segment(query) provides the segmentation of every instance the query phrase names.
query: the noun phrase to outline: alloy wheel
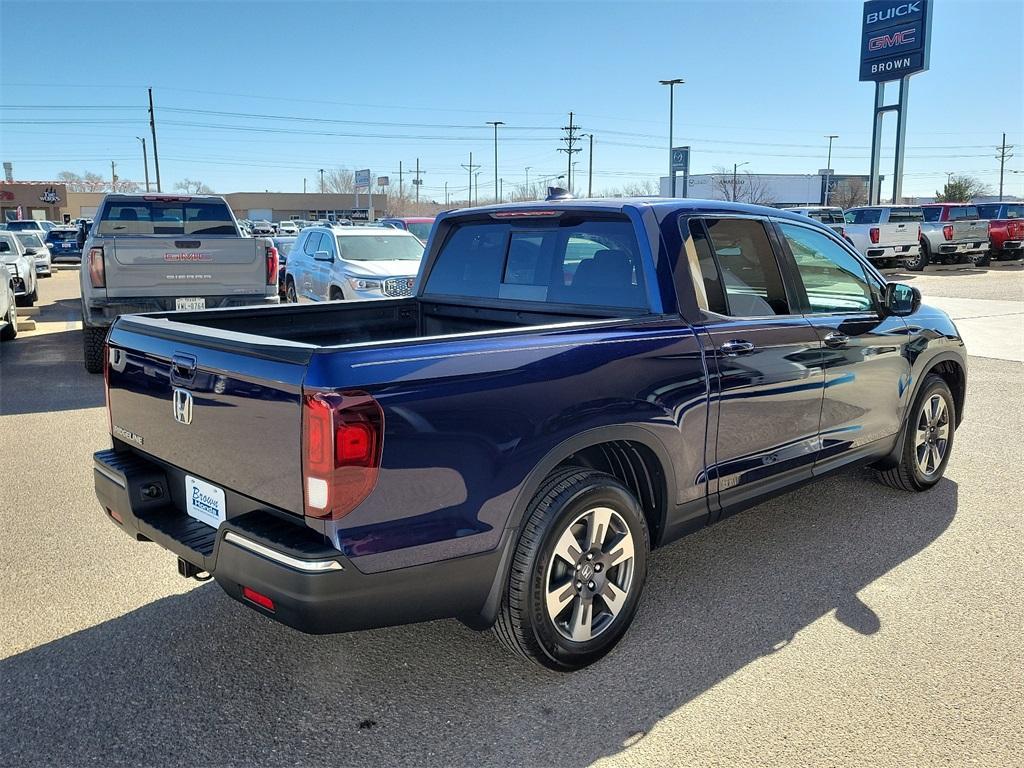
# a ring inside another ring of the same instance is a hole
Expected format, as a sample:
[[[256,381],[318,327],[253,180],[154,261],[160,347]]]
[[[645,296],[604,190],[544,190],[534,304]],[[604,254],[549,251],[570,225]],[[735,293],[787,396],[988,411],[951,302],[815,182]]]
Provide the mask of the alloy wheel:
[[[543,584],[547,615],[555,628],[564,638],[576,642],[587,642],[600,635],[610,627],[626,602],[634,581],[634,542],[632,533],[621,515],[610,507],[595,507],[576,517],[563,531],[557,541],[547,567]]]
[[[941,465],[949,445],[949,412],[945,399],[937,393],[930,396],[922,406],[917,421],[915,437],[915,450],[918,469],[923,475],[928,476],[935,474]]]

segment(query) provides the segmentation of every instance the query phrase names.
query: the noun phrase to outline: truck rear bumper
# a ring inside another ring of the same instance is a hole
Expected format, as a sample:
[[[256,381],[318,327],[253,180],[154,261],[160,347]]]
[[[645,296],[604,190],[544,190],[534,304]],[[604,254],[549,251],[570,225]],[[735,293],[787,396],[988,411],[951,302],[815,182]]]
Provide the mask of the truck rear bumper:
[[[971,242],[948,244],[941,244],[938,249],[938,253],[942,255],[960,254],[981,253],[989,250],[989,243],[975,241]]]
[[[96,494],[108,518],[136,540],[156,542],[200,570],[210,573],[228,595],[270,618],[304,632],[316,634],[344,632],[458,616],[478,624],[512,534],[507,530],[500,546],[488,552],[373,574],[362,574],[350,559],[331,547],[324,537],[287,513],[277,513],[254,501],[252,511],[229,519],[216,529],[192,518],[172,503],[163,467],[134,454],[107,450],[94,454],[94,479]],[[272,601],[272,608],[255,603],[244,595],[245,587]]]
[[[907,258],[914,258],[918,256],[920,246],[916,242],[915,244],[887,246],[869,247],[866,251],[866,255],[869,259],[876,260]]]
[[[85,324],[94,327],[111,325],[119,315],[171,311],[175,310],[175,297],[142,298],[129,298],[94,299],[85,305]],[[263,294],[220,296],[205,296],[206,309],[266,305],[276,305],[280,303],[280,296],[275,292],[271,297]]]

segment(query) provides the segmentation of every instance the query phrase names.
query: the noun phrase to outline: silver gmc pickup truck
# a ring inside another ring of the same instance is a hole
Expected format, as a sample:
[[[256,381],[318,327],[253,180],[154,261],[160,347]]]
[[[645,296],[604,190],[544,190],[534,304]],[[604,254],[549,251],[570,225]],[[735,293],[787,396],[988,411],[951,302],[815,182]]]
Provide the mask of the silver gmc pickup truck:
[[[270,239],[243,237],[229,205],[222,197],[206,195],[109,194],[104,197],[84,244],[81,284],[85,368],[95,374],[103,371],[103,347],[109,326],[121,314],[173,310],[191,310],[278,303],[278,253]]]
[[[920,259],[906,263],[909,269],[920,271],[930,262],[963,263],[969,260],[978,266],[987,266],[990,262],[990,246],[987,220],[981,219],[977,206],[967,203],[936,203],[922,206],[924,220],[921,225]]]

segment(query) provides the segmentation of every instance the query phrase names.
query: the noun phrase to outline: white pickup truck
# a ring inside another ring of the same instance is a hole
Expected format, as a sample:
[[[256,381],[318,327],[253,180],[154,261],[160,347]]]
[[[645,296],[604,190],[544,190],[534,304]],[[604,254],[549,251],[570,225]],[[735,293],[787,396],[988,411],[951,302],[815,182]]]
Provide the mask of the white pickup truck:
[[[894,267],[901,261],[916,262],[919,258],[920,223],[924,220],[921,206],[897,205],[880,205],[852,208],[846,211],[843,232],[847,240],[861,253],[879,267]]]

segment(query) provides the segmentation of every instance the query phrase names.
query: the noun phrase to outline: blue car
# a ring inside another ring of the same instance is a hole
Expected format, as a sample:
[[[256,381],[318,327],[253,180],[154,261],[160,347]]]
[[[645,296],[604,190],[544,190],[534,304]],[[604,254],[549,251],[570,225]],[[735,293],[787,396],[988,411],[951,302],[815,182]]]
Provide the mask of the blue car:
[[[78,244],[78,232],[75,228],[59,227],[50,230],[45,237],[45,243],[49,248],[53,262],[63,261],[70,262],[81,262],[82,252]]]

